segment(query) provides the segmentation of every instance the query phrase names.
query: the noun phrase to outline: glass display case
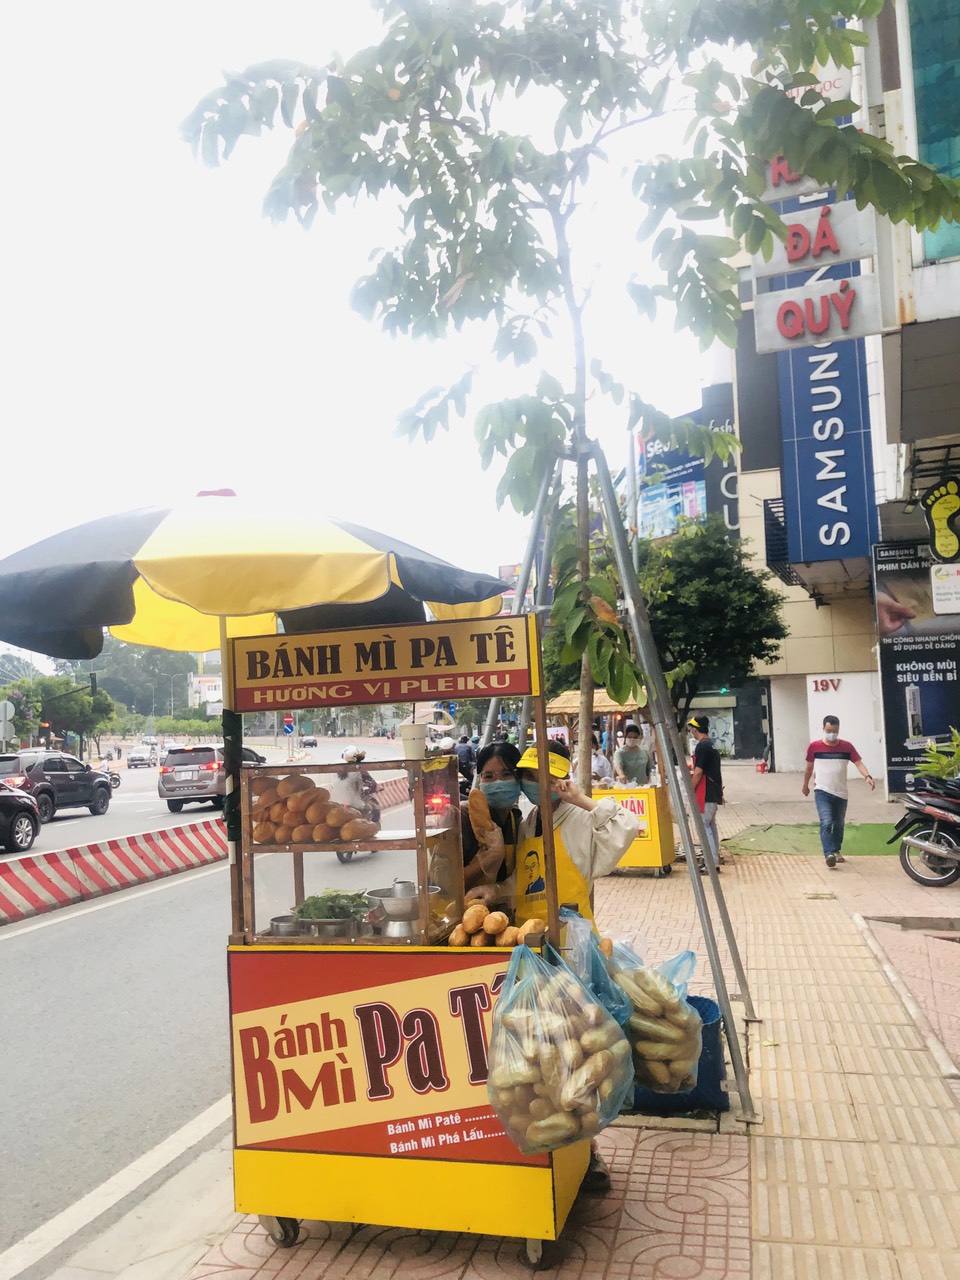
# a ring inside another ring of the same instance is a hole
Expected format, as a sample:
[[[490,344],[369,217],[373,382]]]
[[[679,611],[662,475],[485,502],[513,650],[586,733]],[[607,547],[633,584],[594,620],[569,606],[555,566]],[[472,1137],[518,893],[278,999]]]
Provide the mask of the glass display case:
[[[244,767],[241,777],[241,847],[239,853],[245,941],[290,945],[333,943],[434,945],[444,943],[463,912],[463,864],[457,758],[444,756],[420,760]]]

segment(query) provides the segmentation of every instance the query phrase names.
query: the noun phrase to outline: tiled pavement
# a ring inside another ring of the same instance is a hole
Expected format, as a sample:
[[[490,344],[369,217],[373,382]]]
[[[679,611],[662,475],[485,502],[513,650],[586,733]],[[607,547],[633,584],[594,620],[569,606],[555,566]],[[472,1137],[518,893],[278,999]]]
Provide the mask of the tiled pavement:
[[[960,1277],[960,1110],[957,1081],[944,1078],[945,1059],[930,1050],[929,1035],[937,1035],[956,1056],[960,1048],[960,948],[956,943],[870,921],[874,916],[960,917],[960,889],[927,890],[908,881],[895,858],[857,858],[830,872],[819,858],[762,855],[731,858],[720,876],[761,1023],[745,1036],[752,1093],[763,1120],[747,1127],[736,1119],[736,1108],[720,1120],[653,1121],[627,1116],[598,1140],[611,1168],[613,1189],[606,1197],[579,1197],[559,1244],[544,1253],[545,1268],[571,1280],[600,1276],[636,1280],[742,1277],[766,1280],[956,1280]],[[189,1272],[189,1280],[387,1276],[484,1280],[527,1273],[516,1240],[312,1222],[304,1224],[301,1242],[289,1250],[275,1249],[254,1218],[245,1218]],[[597,915],[605,932],[642,938],[647,956],[657,961],[687,946],[704,955],[687,874],[680,866],[670,878],[616,876],[598,884]],[[721,827],[725,836],[754,823],[812,821],[812,804],[798,799],[799,778],[752,777],[730,768]],[[850,816],[859,821],[889,822],[897,812],[878,797],[859,796]],[[712,982],[702,965],[691,990],[710,995]]]

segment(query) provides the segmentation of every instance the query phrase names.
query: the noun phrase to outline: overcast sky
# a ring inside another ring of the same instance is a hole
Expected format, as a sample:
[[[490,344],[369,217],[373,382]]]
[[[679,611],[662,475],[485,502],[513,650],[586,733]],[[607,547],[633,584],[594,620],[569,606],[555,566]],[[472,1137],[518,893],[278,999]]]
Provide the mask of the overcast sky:
[[[490,571],[522,557],[528,524],[494,505],[497,472],[480,473],[470,420],[428,447],[394,438],[395,417],[432,384],[453,381],[472,360],[489,364],[489,335],[476,333],[442,345],[390,341],[348,308],[349,287],[366,268],[370,247],[388,242],[393,228],[369,205],[318,219],[312,232],[270,225],[261,215],[261,199],[290,142],[285,130],[261,140],[242,140],[231,162],[217,171],[206,170],[178,137],[179,122],[222,73],[275,55],[322,62],[335,50],[347,55],[376,37],[376,20],[363,1],[170,0],[157,7],[115,0],[23,2],[0,7],[3,127],[4,367],[0,385],[8,467],[0,530],[0,555],[98,514],[173,501],[203,488],[231,487],[245,494],[269,491],[383,530],[468,567]],[[609,253],[609,207],[582,228],[581,264],[602,248],[613,277],[596,276],[596,297],[610,289],[609,329],[602,339],[610,364],[669,412],[684,412],[700,401],[695,345],[672,335],[670,322],[643,329],[618,312],[623,277]],[[614,473],[626,459],[626,431],[596,420]],[[488,397],[519,388],[495,367],[488,377]]]

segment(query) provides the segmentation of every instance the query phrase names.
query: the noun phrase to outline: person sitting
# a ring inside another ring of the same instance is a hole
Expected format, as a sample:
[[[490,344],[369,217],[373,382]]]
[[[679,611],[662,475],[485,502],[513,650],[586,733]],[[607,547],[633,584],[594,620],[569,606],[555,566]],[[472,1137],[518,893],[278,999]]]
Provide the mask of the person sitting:
[[[612,784],[613,780],[613,772],[609,761],[600,748],[598,736],[594,732],[591,739],[592,750],[591,755],[591,776],[594,783],[604,786]],[[573,762],[573,771],[577,771],[578,761],[576,757]]]
[[[514,860],[521,814],[518,805],[521,791],[516,769],[520,756],[519,750],[508,742],[494,742],[480,749],[477,756],[476,784],[487,800],[497,832],[482,846],[470,823],[467,802],[461,803],[461,829],[463,852],[465,891],[482,884],[495,885],[504,881],[514,868]]]
[[[473,782],[477,753],[466,735],[462,735],[455,748],[458,761],[459,774],[469,783]]]

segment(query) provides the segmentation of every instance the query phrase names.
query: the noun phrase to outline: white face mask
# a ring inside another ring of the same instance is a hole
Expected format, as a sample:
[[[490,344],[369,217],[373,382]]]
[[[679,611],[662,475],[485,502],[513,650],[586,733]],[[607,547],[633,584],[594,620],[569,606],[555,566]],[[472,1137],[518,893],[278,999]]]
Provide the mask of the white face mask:
[[[831,743],[836,742],[839,738],[839,733],[835,731],[825,731],[823,736],[825,741]]]

